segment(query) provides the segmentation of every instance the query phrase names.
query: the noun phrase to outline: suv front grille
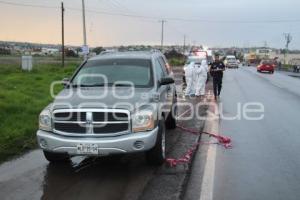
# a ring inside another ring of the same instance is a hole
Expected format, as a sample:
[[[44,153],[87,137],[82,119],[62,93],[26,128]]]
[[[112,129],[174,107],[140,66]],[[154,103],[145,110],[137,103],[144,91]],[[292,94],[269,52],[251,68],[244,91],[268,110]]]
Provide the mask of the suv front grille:
[[[99,112],[94,112],[93,115],[93,119],[95,122],[112,121],[112,122],[119,121],[128,121],[128,115],[125,113],[115,113],[117,112],[111,113],[113,112],[109,113]]]
[[[86,126],[82,124],[82,125],[74,123],[69,123],[71,124],[65,123],[54,123],[54,128],[55,130],[64,132],[69,133],[77,133],[75,134],[85,133],[86,131]]]
[[[60,113],[55,113],[54,115],[54,119],[57,121],[86,121],[86,112],[60,112],[62,113],[58,112]]]
[[[65,135],[74,136],[110,136],[112,135],[126,133],[130,131],[130,115],[129,111],[118,109],[68,109],[64,110],[57,110],[53,112],[53,119],[54,133]]]

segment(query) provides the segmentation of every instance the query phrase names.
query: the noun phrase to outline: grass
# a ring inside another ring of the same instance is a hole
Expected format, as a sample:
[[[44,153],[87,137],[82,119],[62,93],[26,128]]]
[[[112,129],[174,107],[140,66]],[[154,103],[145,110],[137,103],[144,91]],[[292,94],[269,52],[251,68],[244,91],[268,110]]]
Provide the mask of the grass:
[[[37,147],[36,139],[35,135],[38,128],[38,116],[42,109],[49,104],[52,100],[50,93],[50,85],[52,81],[62,80],[65,77],[70,77],[80,62],[72,61],[67,63],[65,68],[63,68],[57,63],[47,64],[45,63],[34,66],[33,72],[25,72],[20,69],[19,65],[14,63],[10,64],[1,64],[1,58],[0,60],[0,163],[12,157],[20,154],[26,151]],[[59,91],[61,88],[57,88]]]
[[[282,67],[282,69],[289,70],[289,69],[293,69],[293,66],[289,64],[283,64]]]
[[[175,66],[181,66],[185,64],[186,60],[183,58],[171,58],[167,61],[169,61],[170,65]]]

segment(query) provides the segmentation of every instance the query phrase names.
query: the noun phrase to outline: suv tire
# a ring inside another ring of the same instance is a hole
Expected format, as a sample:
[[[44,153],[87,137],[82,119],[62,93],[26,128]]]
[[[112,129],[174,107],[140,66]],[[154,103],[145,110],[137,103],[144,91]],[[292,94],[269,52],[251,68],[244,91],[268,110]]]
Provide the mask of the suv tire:
[[[69,157],[70,158],[68,154],[60,153],[56,153],[45,151],[43,151],[45,157],[48,161],[52,163],[65,162],[69,161]]]
[[[166,120],[166,128],[169,129],[174,129],[176,128],[176,124],[177,108],[178,110],[177,103],[177,96],[175,96],[175,99],[173,101],[172,109],[169,115]]]
[[[150,150],[147,152],[146,153],[146,159],[148,164],[153,165],[159,166],[163,164],[165,160],[166,141],[165,138],[166,134],[165,121],[163,117],[162,118],[159,122],[159,128],[155,146]]]

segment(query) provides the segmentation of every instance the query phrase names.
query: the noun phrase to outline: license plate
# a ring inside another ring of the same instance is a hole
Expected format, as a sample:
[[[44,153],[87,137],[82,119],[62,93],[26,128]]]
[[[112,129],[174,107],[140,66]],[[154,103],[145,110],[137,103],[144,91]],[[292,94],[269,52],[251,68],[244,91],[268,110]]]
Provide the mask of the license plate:
[[[93,155],[98,154],[98,145],[94,144],[78,144],[77,147],[77,153],[80,154],[91,154]]]

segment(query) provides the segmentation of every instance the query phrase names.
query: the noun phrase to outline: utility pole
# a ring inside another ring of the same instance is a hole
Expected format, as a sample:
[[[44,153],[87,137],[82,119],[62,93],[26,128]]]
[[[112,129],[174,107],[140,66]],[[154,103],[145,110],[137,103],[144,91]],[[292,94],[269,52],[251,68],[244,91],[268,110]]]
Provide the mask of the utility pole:
[[[85,4],[84,0],[82,0],[82,9],[83,25],[83,34],[84,48],[87,48],[87,44],[86,31],[86,27],[85,12]],[[87,53],[84,53],[84,58],[86,61],[87,57]]]
[[[186,35],[184,35],[184,41],[183,50],[185,54],[186,46]]]
[[[268,55],[267,50],[268,52],[267,48],[268,46],[267,41],[264,41],[264,50],[265,58],[267,58],[267,53]]]
[[[63,0],[62,0],[61,5],[62,25],[62,67],[66,66],[65,65],[65,52],[64,37],[64,14],[65,10],[64,8],[64,4]]]
[[[164,20],[161,21],[162,25],[161,38],[161,51],[163,51],[164,41],[164,25],[166,21]]]
[[[288,50],[290,42],[291,44],[292,38],[292,37],[290,33],[284,33],[285,40],[286,42],[284,56],[284,63],[287,64],[286,60],[287,58]]]

